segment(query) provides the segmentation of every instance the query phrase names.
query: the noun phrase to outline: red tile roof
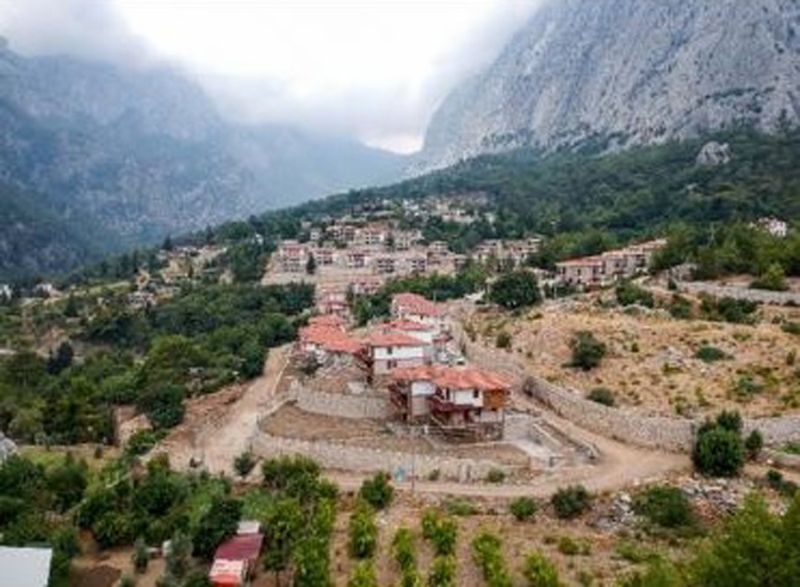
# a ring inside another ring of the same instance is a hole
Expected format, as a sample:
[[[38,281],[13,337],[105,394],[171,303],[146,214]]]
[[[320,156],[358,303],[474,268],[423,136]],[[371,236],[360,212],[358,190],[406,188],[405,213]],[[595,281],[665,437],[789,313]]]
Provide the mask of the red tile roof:
[[[439,387],[454,389],[477,389],[486,391],[500,389],[508,390],[511,384],[502,376],[493,372],[472,367],[451,367],[436,365],[412,367],[396,369],[392,373],[392,377],[397,381],[429,380]]]
[[[433,328],[429,325],[420,323],[415,321],[407,320],[396,320],[388,323],[386,326],[387,329],[409,332],[429,331]]]
[[[343,329],[347,322],[339,316],[330,314],[320,315],[309,318],[309,326],[316,327],[327,327]]]
[[[424,342],[416,338],[400,333],[388,332],[390,333],[371,333],[364,341],[369,345],[375,347],[400,347],[405,346],[410,347],[425,346]]]
[[[361,350],[363,345],[358,341],[348,335],[341,329],[324,326],[309,326],[299,330],[299,338],[301,342],[318,345],[328,352],[355,354]]]
[[[442,312],[440,307],[436,304],[417,294],[409,293],[402,293],[393,295],[392,302],[392,308],[396,311],[407,312],[420,315],[438,317]]]
[[[263,540],[263,534],[245,534],[234,536],[219,545],[215,553],[215,559],[219,559],[233,561],[247,561],[253,563],[256,561],[261,551]]]

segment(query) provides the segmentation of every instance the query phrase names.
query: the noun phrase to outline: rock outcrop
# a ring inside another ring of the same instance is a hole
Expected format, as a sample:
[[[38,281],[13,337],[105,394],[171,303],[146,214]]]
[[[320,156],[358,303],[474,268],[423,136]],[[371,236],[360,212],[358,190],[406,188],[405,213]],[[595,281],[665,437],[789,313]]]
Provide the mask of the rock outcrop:
[[[523,147],[550,150],[590,145],[604,150],[659,143],[743,124],[770,131],[782,124],[796,124],[800,116],[800,5],[794,0],[552,0],[541,8],[503,51],[494,64],[453,91],[433,116],[416,171],[446,166],[471,156]]]

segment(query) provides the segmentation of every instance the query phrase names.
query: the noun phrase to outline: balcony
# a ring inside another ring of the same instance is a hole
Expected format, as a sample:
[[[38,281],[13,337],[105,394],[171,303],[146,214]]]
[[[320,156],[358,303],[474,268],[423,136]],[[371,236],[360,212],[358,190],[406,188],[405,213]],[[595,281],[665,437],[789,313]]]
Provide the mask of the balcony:
[[[479,409],[471,404],[457,404],[451,401],[448,401],[437,395],[429,397],[429,404],[431,412],[445,413],[462,412],[466,412]]]

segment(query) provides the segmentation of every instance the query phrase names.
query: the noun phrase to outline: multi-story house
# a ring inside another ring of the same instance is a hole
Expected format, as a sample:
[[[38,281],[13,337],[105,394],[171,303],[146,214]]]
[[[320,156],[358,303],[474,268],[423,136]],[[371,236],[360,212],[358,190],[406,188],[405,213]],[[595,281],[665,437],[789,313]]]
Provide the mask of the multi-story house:
[[[506,379],[497,373],[471,367],[453,367],[433,365],[398,369],[392,372],[392,382],[389,388],[390,398],[398,413],[399,417],[405,421],[427,421],[459,437],[469,436],[480,439],[501,438],[506,406],[510,395],[510,385]]]
[[[419,339],[399,332],[376,332],[369,335],[364,342],[364,351],[362,355],[362,360],[370,379],[376,375],[388,374],[396,368],[420,366],[426,363],[428,353],[426,349],[428,345]]]
[[[300,273],[305,271],[306,265],[308,260],[309,250],[307,246],[291,240],[281,241],[281,243],[276,253],[278,265],[281,271],[285,273]]]
[[[393,296],[391,304],[391,313],[393,318],[397,320],[406,320],[430,325],[435,327],[441,331],[444,325],[444,318],[442,309],[439,305],[417,294],[409,293],[400,293]]]

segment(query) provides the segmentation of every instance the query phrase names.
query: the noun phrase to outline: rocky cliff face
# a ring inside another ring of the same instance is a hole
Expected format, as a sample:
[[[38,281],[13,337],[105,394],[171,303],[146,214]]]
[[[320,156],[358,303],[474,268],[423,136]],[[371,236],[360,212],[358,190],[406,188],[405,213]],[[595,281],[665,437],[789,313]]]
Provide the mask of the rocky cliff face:
[[[608,149],[656,143],[746,123],[768,131],[785,122],[795,125],[800,117],[800,4],[795,0],[552,0],[542,7],[502,52],[494,64],[456,89],[439,108],[429,127],[417,170],[441,167],[472,156],[525,146],[549,150],[595,142]]]
[[[277,126],[241,127],[224,121],[201,89],[170,70],[133,71],[62,57],[22,58],[0,41],[0,205],[14,196],[15,230],[36,236],[48,233],[29,224],[47,213],[49,222],[63,222],[61,235],[81,233],[102,252],[157,241],[169,233],[176,234],[344,189],[388,181],[400,173],[401,158],[354,143],[311,136],[295,129]],[[40,271],[64,268],[48,261],[55,257],[38,258],[36,249],[18,253],[31,258],[0,258],[0,268],[27,268]],[[19,194],[31,200],[28,207]]]

